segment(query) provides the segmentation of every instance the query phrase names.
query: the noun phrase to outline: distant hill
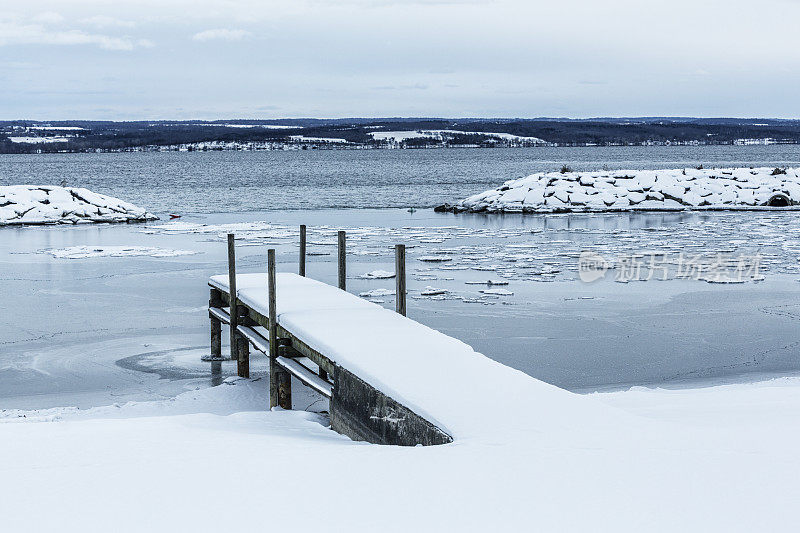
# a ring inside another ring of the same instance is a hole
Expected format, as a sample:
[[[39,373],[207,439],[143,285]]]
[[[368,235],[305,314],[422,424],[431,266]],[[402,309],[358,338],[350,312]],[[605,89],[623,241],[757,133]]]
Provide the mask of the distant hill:
[[[458,118],[389,118],[293,119],[238,119],[207,121],[131,121],[123,122],[101,121],[0,121],[0,153],[64,152],[151,150],[187,150],[336,149],[529,146],[543,146],[710,144],[771,144],[800,142],[800,120],[765,119],[666,117],[596,118],[578,119],[556,118]]]

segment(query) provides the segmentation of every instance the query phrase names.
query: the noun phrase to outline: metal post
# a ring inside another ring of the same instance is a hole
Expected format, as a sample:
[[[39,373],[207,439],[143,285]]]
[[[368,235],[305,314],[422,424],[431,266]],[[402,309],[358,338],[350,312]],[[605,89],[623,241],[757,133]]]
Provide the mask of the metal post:
[[[228,260],[230,299],[230,355],[232,360],[238,361],[237,346],[237,340],[238,335],[237,330],[238,322],[237,301],[238,303],[236,284],[236,279],[235,238],[234,234],[227,234],[228,254]]]
[[[306,246],[307,242],[306,231],[306,225],[300,225],[300,239],[299,262],[299,276],[306,276]]]
[[[270,375],[270,408],[278,406],[279,390],[279,386],[278,376],[280,368],[276,361],[278,354],[277,323],[276,294],[276,280],[275,249],[268,249],[268,296],[269,330],[269,357],[270,363],[269,367]]]
[[[346,290],[346,232],[341,230],[338,233],[338,285],[341,290]]]
[[[405,258],[405,245],[401,244],[397,244],[395,247],[395,267],[396,289],[396,312],[406,317],[406,281]]]

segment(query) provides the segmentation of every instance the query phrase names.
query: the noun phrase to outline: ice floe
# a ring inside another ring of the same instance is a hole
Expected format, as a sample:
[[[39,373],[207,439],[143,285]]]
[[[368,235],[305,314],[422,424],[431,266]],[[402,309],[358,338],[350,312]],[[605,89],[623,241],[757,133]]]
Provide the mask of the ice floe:
[[[113,197],[95,193],[84,188],[75,188],[52,186],[14,185],[0,187],[0,225],[13,225],[100,222],[136,222],[156,220],[156,216],[137,206]]]
[[[478,291],[484,294],[502,296],[509,296],[514,294],[513,292],[506,289],[498,288],[496,289],[485,289]]]
[[[471,196],[453,205],[439,206],[438,210],[482,212],[540,212],[717,209],[754,209],[760,207],[787,207],[800,205],[800,168],[786,168],[750,168],[639,170],[537,173],[523,178],[507,181],[500,187]]]
[[[428,286],[419,293],[423,296],[437,296],[446,294],[448,291],[445,289]]]
[[[393,290],[378,288],[380,289],[375,289],[359,293],[359,296],[367,298],[380,297],[386,296],[395,295],[395,291]]]
[[[104,257],[123,257],[144,256],[160,258],[165,257],[173,257],[197,254],[198,252],[190,250],[180,250],[141,246],[74,246],[65,248],[43,250],[42,253],[46,253],[60,259],[80,259]]]
[[[373,270],[375,271],[368,272],[360,276],[358,276],[362,279],[390,279],[395,277],[395,273],[383,270]]]
[[[465,290],[476,296],[478,288],[489,288],[519,281],[546,283],[579,279],[580,256],[585,252],[599,254],[607,266],[607,279],[616,278],[621,283],[638,280],[689,279],[705,283],[721,282],[727,276],[739,278],[738,272],[743,271],[746,282],[757,281],[765,274],[800,275],[800,232],[794,212],[762,211],[757,217],[742,211],[694,212],[545,214],[525,219],[525,223],[498,227],[444,226],[415,227],[403,226],[308,226],[309,257],[324,254],[321,263],[334,253],[338,229],[347,231],[348,255],[376,257],[353,276],[377,284],[381,278],[370,275],[378,270],[391,273],[394,263],[394,244],[412,241],[416,246],[407,246],[408,274],[410,280],[423,282],[420,287],[434,283],[449,290],[448,298]],[[137,231],[163,235],[200,234],[212,241],[223,242],[230,231],[236,234],[237,245],[268,246],[278,242],[280,251],[295,254],[299,240],[299,226],[265,221],[229,224],[200,224],[181,221],[176,223],[148,225]],[[419,242],[436,239],[460,245]],[[447,284],[447,278],[456,275],[456,284]],[[757,268],[751,261],[760,257]]]

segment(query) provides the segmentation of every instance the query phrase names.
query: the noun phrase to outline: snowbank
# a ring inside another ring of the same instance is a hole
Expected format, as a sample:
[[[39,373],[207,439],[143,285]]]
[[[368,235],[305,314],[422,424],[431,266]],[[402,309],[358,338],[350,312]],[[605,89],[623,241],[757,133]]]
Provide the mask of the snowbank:
[[[5,531],[245,531],[259,528],[292,531],[780,531],[793,531],[800,457],[796,451],[800,430],[793,422],[800,413],[800,380],[795,378],[694,390],[643,390],[583,396],[566,393],[586,409],[583,416],[564,409],[564,403],[543,389],[536,399],[484,388],[471,391],[500,416],[513,412],[515,422],[494,439],[412,448],[355,443],[325,428],[318,414],[264,409],[268,379],[229,381],[215,388],[189,392],[169,400],[118,405],[86,411],[60,409],[35,412],[0,412],[0,508]]]
[[[760,206],[785,207],[800,205],[800,169],[748,168],[722,169],[629,170],[613,171],[540,173],[514,180],[506,181],[501,187],[471,196],[453,205],[440,206],[437,210],[484,212],[535,212],[602,211],[711,209],[755,209]]]
[[[14,185],[16,186],[0,186],[0,225],[12,225],[97,222],[137,222],[158,219],[144,209],[110,196],[94,193],[84,188],[73,188],[53,186]]]

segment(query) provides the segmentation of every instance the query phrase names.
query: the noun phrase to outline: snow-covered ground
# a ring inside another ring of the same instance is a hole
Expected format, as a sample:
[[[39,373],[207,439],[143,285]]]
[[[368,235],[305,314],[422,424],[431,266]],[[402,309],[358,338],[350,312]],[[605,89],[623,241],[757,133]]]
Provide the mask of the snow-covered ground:
[[[639,389],[609,394],[575,395],[528,379],[536,393],[531,404],[503,391],[485,398],[487,407],[508,422],[481,436],[443,446],[408,448],[370,445],[351,441],[327,429],[322,415],[301,411],[267,411],[267,380],[228,380],[218,387],[187,392],[171,400],[129,403],[90,410],[5,411],[0,414],[0,506],[5,531],[207,531],[265,529],[292,531],[523,531],[793,531],[792,509],[800,493],[796,480],[800,459],[795,450],[800,431],[791,421],[800,416],[800,378],[787,378],[759,383],[684,390]]]
[[[75,224],[83,222],[127,222],[155,220],[156,216],[137,206],[116,198],[91,192],[87,189],[52,186],[18,185],[0,186],[0,225],[46,224],[63,223]]]
[[[527,177],[506,181],[501,187],[465,198],[449,208],[477,212],[542,212],[565,211],[654,210],[714,209],[753,208],[757,206],[792,206],[800,203],[800,169],[752,168],[728,168],[724,169],[689,169],[538,173]]]

